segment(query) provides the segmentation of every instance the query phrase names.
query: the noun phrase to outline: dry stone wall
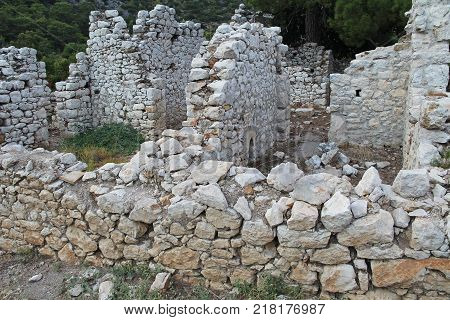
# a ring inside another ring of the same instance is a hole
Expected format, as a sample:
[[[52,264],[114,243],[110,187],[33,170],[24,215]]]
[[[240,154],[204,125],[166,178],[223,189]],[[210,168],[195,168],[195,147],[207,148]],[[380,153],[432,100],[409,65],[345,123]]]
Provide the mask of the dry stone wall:
[[[289,77],[291,88],[290,97],[292,105],[297,103],[308,106],[316,106],[325,107],[329,105],[330,101],[330,75],[333,70],[333,58],[331,50],[326,50],[325,48],[314,43],[307,43],[299,47],[289,49],[287,56],[287,70]]]
[[[204,45],[192,63],[190,82],[187,87],[187,119],[184,123],[184,127],[191,127],[204,137],[204,145],[211,153],[211,157],[234,162],[238,164],[244,164],[263,156],[275,143],[287,140],[289,133],[289,92],[288,77],[282,65],[287,48],[282,42],[279,28],[265,28],[262,24],[245,22],[241,25],[235,21],[231,25],[225,24],[220,26],[210,42]]]
[[[410,21],[406,29],[411,35],[411,47],[412,53],[410,63],[411,68],[409,82],[409,88],[407,100],[406,127],[404,149],[404,167],[411,168],[427,166],[440,159],[443,148],[449,148],[450,134],[450,80],[449,76],[450,56],[450,23],[448,17],[450,13],[450,7],[447,0],[436,0],[432,1],[415,1],[410,12]]]
[[[450,230],[448,180],[449,170],[430,169],[401,171],[392,186],[384,184],[375,168],[370,168],[355,188],[347,179],[324,173],[307,176],[292,163],[285,163],[273,169],[267,177],[255,169],[236,166],[229,162],[201,161],[201,154],[208,151],[190,142],[188,135],[167,130],[158,142],[146,142],[136,156],[127,164],[108,164],[92,172],[81,172],[82,164],[72,155],[38,149],[28,152],[19,146],[2,150],[0,154],[0,249],[12,253],[27,248],[37,248],[39,252],[72,264],[85,262],[99,266],[110,265],[124,261],[142,261],[155,263],[173,273],[175,278],[219,290],[229,289],[232,283],[239,281],[253,282],[262,275],[271,274],[294,284],[300,284],[305,293],[354,298],[364,296],[397,299],[448,299],[450,295],[450,275],[449,244]]]
[[[50,90],[47,86],[45,64],[37,61],[35,49],[25,48],[18,49],[14,47],[0,49],[0,144],[16,143],[29,146],[35,146],[46,142],[48,138],[47,108],[50,106]]]
[[[378,48],[373,51],[358,54],[343,74],[331,74],[331,96],[330,107],[332,115],[331,126],[329,133],[330,140],[342,144],[347,143],[371,146],[401,146],[403,142],[407,87],[410,64],[409,60],[410,54],[409,43],[406,41],[397,45],[385,48]]]
[[[430,1],[414,0],[412,10],[407,13],[411,19],[406,27],[407,35],[400,43],[388,48],[378,48],[374,51],[358,55],[344,74],[331,74],[331,110],[332,114],[331,127],[329,135],[330,139],[341,144],[346,143],[376,146],[391,145],[404,147],[404,168],[415,168],[428,166],[441,159],[441,154],[447,150],[450,139],[449,117],[450,113],[449,87],[449,69],[450,55],[449,51],[450,27],[448,16],[450,9],[447,1],[436,0]]]

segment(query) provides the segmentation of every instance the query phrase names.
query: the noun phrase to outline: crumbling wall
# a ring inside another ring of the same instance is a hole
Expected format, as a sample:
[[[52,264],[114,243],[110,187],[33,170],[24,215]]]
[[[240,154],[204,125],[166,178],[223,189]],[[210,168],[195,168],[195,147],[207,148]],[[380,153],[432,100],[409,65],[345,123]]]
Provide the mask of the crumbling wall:
[[[409,87],[405,117],[406,123],[406,129],[404,145],[404,167],[409,168],[423,167],[432,164],[440,159],[444,148],[449,148],[450,134],[450,108],[449,77],[450,55],[449,49],[450,33],[450,25],[449,21],[450,9],[447,0],[435,0],[431,1],[414,1],[410,16],[410,20],[406,29],[411,35],[411,45],[412,53],[410,62],[410,72]]]
[[[392,186],[383,184],[376,169],[370,168],[355,188],[346,177],[341,178],[325,173],[306,176],[293,163],[285,163],[273,169],[267,177],[255,169],[235,166],[230,162],[201,161],[201,154],[209,152],[198,145],[188,145],[189,135],[167,130],[160,141],[144,143],[139,153],[127,164],[108,164],[92,172],[83,173],[74,169],[82,166],[73,155],[38,150],[26,151],[17,146],[0,151],[0,249],[11,253],[35,247],[41,253],[71,264],[85,263],[108,266],[125,261],[153,262],[173,272],[175,278],[193,283],[201,283],[215,290],[229,289],[238,281],[255,282],[258,277],[269,274],[299,285],[305,294],[321,294],[322,298],[355,298],[363,295],[389,297],[393,299],[450,298],[450,263],[449,256],[450,220],[448,206],[450,195],[445,187],[449,180],[449,170],[425,169],[400,172]]]
[[[191,22],[179,23],[175,20],[175,10],[158,4],[153,11],[140,11],[131,35],[125,21],[116,10],[98,11],[91,12],[88,46],[85,56],[79,56],[80,60],[72,66],[71,74],[67,81],[57,84],[58,91],[55,95],[58,102],[55,122],[62,132],[71,134],[103,124],[124,122],[130,124],[141,132],[147,139],[156,139],[166,127],[181,127],[181,122],[186,119],[185,87],[188,81],[191,61],[203,40],[203,32],[199,25]]]
[[[48,138],[48,128],[46,108],[50,105],[50,90],[47,85],[46,77],[45,64],[37,61],[35,49],[25,48],[18,49],[14,47],[0,49],[0,144],[14,143],[18,143],[22,145],[35,146],[46,142]]]
[[[410,53],[409,44],[406,38],[405,42],[392,46],[358,54],[343,74],[331,74],[331,99],[330,103],[331,115],[331,125],[329,133],[330,140],[341,144],[349,143],[357,145],[376,146],[401,146],[403,142],[405,109],[410,63],[409,65]]]
[[[282,64],[287,48],[282,42],[279,28],[266,28],[261,24],[248,22],[241,24],[235,22],[231,25],[221,25],[209,43],[200,48],[200,54],[193,60],[189,83],[186,90],[188,103],[187,110],[188,120],[183,124],[187,127],[192,127],[199,133],[204,135],[204,144],[214,158],[245,164],[262,156],[278,141],[285,141],[289,134],[289,90],[288,79]]]
[[[331,50],[326,50],[325,48],[314,43],[307,43],[299,47],[289,49],[287,56],[287,70],[289,77],[291,87],[290,98],[291,104],[299,103],[308,106],[316,106],[325,107],[329,105],[330,99],[330,75],[333,70],[333,58]]]

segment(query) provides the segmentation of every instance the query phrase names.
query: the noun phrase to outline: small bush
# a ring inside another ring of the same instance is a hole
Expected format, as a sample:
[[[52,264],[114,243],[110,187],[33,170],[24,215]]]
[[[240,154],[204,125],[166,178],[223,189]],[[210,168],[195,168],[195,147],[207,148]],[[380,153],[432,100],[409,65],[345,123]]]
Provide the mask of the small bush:
[[[239,282],[234,285],[238,292],[237,298],[244,300],[276,300],[279,296],[283,296],[285,299],[289,299],[298,300],[303,299],[303,294],[299,286],[292,286],[287,284],[280,278],[267,275],[262,278],[259,285],[252,285],[245,282]]]
[[[445,169],[450,169],[450,148],[446,148],[443,152],[442,154],[442,158],[440,160],[436,160],[432,162],[432,165],[436,167],[439,167]]]
[[[92,170],[101,166],[107,163],[122,163],[127,161],[129,157],[139,149],[140,145],[144,140],[143,136],[135,129],[129,125],[119,124],[110,124],[98,128],[87,131],[70,138],[65,139],[61,145],[61,150],[65,152],[69,152],[73,153],[82,161],[88,164],[88,170]]]

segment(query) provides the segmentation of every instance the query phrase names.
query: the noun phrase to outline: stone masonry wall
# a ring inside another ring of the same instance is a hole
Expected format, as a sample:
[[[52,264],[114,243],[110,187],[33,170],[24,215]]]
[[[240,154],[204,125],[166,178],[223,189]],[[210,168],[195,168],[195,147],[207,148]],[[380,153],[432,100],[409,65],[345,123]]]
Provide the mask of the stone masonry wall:
[[[14,47],[0,49],[0,145],[14,142],[22,145],[35,146],[46,142],[48,138],[48,129],[46,108],[50,106],[50,90],[47,85],[46,77],[45,64],[37,61],[35,49],[25,48],[18,49]]]
[[[415,1],[410,14],[410,21],[406,29],[411,35],[411,43],[412,55],[409,63],[411,67],[407,103],[407,111],[405,115],[406,123],[406,129],[404,147],[404,167],[411,168],[428,166],[440,158],[443,148],[449,148],[450,134],[450,108],[449,77],[450,55],[449,47],[450,37],[450,23],[448,18],[450,14],[450,7],[448,1],[434,0],[432,1]]]
[[[127,164],[108,164],[92,172],[76,171],[84,166],[72,155],[38,149],[29,152],[19,146],[3,148],[0,154],[0,249],[9,252],[32,248],[70,264],[88,263],[100,266],[129,261],[154,262],[184,281],[204,285],[217,290],[229,289],[232,282],[245,281],[252,283],[265,273],[280,277],[294,284],[300,284],[305,293],[316,294],[326,297],[356,298],[363,295],[388,297],[392,299],[448,299],[450,295],[450,264],[449,255],[450,219],[448,207],[450,196],[448,192],[449,171],[436,169],[401,171],[392,186],[383,184],[376,169],[370,168],[355,188],[345,176],[341,178],[325,173],[306,176],[293,163],[285,163],[274,168],[266,178],[256,169],[235,166],[230,162],[200,161],[204,150],[197,144],[192,144],[188,135],[167,130],[158,142],[144,142],[139,153]]]
[[[203,32],[199,25],[191,22],[179,23],[175,20],[175,10],[158,4],[153,11],[140,11],[131,35],[125,21],[116,10],[108,10],[104,12],[93,11],[90,16],[90,37],[85,57],[81,56],[77,64],[73,65],[68,81],[58,84],[57,101],[56,124],[64,132],[70,134],[83,131],[87,128],[109,123],[125,122],[129,123],[149,139],[155,139],[167,127],[180,127],[182,121],[186,119],[185,87],[188,80],[191,61],[203,40]],[[71,83],[68,87],[65,83]]]
[[[282,42],[279,28],[266,28],[261,24],[248,22],[241,24],[234,22],[230,25],[221,25],[209,43],[204,45],[192,63],[190,82],[187,87],[188,119],[184,124],[185,127],[192,127],[204,137],[204,145],[211,153],[213,158],[244,164],[262,156],[278,141],[285,141],[289,133],[289,88],[287,76],[282,64],[287,48]]]
[[[303,105],[314,105],[324,107],[328,106],[330,102],[330,75],[333,70],[333,58],[331,50],[326,50],[325,48],[314,43],[308,43],[296,48],[290,48],[287,55],[287,70],[289,77],[291,88],[290,96],[291,104],[299,103]]]
[[[410,56],[409,44],[405,38],[405,42],[392,46],[358,54],[343,74],[331,74],[331,127],[329,133],[330,140],[342,145],[346,143],[370,146],[401,146],[403,142],[405,109],[410,64],[409,60]]]

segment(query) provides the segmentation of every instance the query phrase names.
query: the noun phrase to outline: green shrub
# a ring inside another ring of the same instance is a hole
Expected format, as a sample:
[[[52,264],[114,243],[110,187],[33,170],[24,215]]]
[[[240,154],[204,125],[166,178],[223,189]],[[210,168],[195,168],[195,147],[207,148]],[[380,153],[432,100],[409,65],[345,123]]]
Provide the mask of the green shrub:
[[[62,143],[60,147],[61,151],[74,153],[79,159],[87,164],[90,171],[107,163],[122,163],[127,161],[129,156],[133,155],[139,149],[140,145],[144,140],[143,136],[135,129],[129,125],[121,124],[111,124],[90,130],[66,139]]]
[[[439,167],[445,169],[450,169],[450,148],[446,148],[443,152],[442,154],[442,158],[440,160],[436,160],[432,162],[432,165],[436,167]]]
[[[284,298],[289,299],[298,300],[303,299],[303,294],[301,288],[298,286],[294,286],[286,284],[281,278],[267,275],[263,277],[258,285],[250,284],[246,282],[239,282],[235,284],[238,294],[237,298],[244,300],[276,300],[278,296],[283,296]]]

